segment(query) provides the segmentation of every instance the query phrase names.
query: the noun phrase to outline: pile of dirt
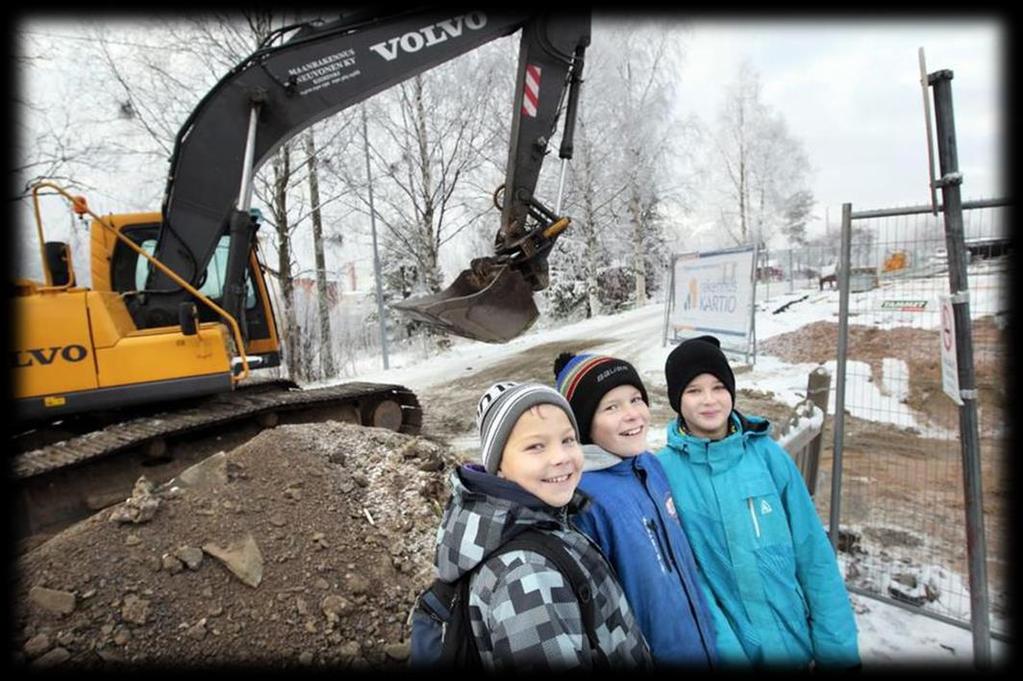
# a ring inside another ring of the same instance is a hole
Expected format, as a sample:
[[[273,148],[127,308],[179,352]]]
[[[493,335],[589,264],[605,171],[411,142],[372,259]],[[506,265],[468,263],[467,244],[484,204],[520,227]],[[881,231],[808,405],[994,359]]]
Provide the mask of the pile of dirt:
[[[899,357],[911,365],[926,363],[937,359],[940,352],[939,331],[909,327],[897,327],[888,329],[852,324],[848,328],[848,356],[852,359],[871,362],[886,357]],[[837,346],[838,323],[818,320],[791,332],[777,335],[760,343],[758,350],[792,363],[807,362],[821,363],[834,359]],[[989,315],[972,321],[973,341],[976,361],[984,366],[1004,364],[1005,333]]]
[[[117,667],[127,665],[169,665],[348,666],[358,669],[400,668],[406,663],[408,652],[406,620],[418,591],[432,579],[435,533],[447,494],[446,473],[456,463],[450,451],[422,438],[335,422],[313,425],[288,425],[264,432],[239,448],[213,455],[158,489],[140,479],[131,498],[67,529],[39,547],[19,557],[13,641],[15,660],[35,666]]]
[[[905,403],[925,418],[925,422],[948,429],[957,428],[959,412],[951,407],[942,385],[939,331],[908,327],[881,329],[871,326],[849,325],[847,353],[850,360],[866,362],[871,367],[871,381],[882,386],[883,362],[885,358],[902,359],[909,369],[909,394]],[[1000,433],[1007,398],[1006,383],[1003,378],[1007,357],[1005,353],[1007,342],[1006,332],[989,315],[972,321],[975,379],[978,390],[982,429],[993,435]],[[777,335],[759,344],[760,351],[791,363],[806,362],[824,363],[834,359],[838,341],[838,326],[835,322],[817,321],[792,332]]]

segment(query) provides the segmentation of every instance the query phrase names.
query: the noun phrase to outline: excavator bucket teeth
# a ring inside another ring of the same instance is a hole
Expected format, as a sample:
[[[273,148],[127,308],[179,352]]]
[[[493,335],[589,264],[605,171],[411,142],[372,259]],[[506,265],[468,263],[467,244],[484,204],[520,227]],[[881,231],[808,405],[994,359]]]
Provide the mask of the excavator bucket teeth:
[[[480,282],[473,270],[464,270],[449,287],[440,293],[411,298],[392,306],[413,318],[444,329],[457,335],[485,342],[498,343],[513,339],[529,328],[538,316],[531,288],[520,273],[505,266],[488,282]]]

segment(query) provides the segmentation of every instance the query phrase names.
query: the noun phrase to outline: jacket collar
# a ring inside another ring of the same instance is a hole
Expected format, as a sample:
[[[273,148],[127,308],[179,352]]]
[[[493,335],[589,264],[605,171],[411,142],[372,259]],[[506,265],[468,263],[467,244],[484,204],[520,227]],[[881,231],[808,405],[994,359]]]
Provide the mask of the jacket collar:
[[[578,489],[565,507],[553,508],[515,483],[488,473],[479,465],[471,464],[461,466],[450,474],[449,481],[452,491],[438,530],[438,543],[435,558],[439,578],[449,582],[475,567],[502,544],[527,526],[536,526],[555,529],[568,527],[568,515],[586,509],[590,498]]]
[[[667,446],[685,456],[692,462],[710,466],[713,472],[726,470],[734,465],[742,455],[745,445],[750,439],[766,436],[770,431],[770,424],[766,419],[755,416],[748,417],[733,409],[729,418],[735,430],[722,439],[713,441],[684,432],[680,427],[682,422],[681,415],[667,425]]]
[[[637,455],[628,457],[620,457],[607,451],[596,444],[587,444],[582,447],[584,458],[584,473],[589,472],[603,470],[616,474],[630,474],[633,469],[645,469],[647,465],[647,457],[651,452],[646,451]]]
[[[591,443],[582,446],[584,458],[583,472],[602,470],[614,468],[628,460],[611,453],[599,446]]]

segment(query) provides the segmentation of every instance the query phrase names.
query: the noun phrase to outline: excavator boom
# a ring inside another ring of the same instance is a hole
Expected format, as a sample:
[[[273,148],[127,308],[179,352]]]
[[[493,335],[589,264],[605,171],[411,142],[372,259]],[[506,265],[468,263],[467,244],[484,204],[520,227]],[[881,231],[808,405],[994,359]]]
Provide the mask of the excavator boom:
[[[246,259],[255,235],[249,211],[253,173],[287,140],[314,123],[413,76],[497,38],[521,30],[522,34],[502,219],[495,242],[495,260],[475,263],[476,279],[452,294],[418,309],[418,316],[460,334],[497,341],[508,336],[507,316],[493,315],[502,309],[525,308],[530,324],[536,313],[530,291],[546,287],[546,254],[551,246],[529,236],[528,217],[536,212],[533,192],[567,85],[579,82],[578,73],[589,38],[588,14],[532,14],[527,12],[416,10],[365,19],[358,17],[299,27],[284,43],[257,50],[225,76],[201,101],[177,136],[162,212],[163,220],[154,256],[193,285],[205,270],[222,235],[231,235],[223,307],[239,317]],[[165,326],[176,320],[180,304],[189,300],[189,294],[163,273],[153,269],[146,283],[146,295],[132,300],[131,315],[141,328]],[[477,302],[480,297],[505,303],[496,308],[463,304],[466,300]],[[490,319],[502,327],[496,332],[486,331]]]
[[[565,15],[528,24],[522,31],[507,168],[503,187],[504,205],[494,202],[501,211],[501,224],[495,239],[494,255],[473,260],[444,291],[404,301],[392,306],[417,319],[462,336],[487,342],[506,342],[528,329],[539,315],[531,294],[548,286],[547,257],[559,235],[571,221],[546,207],[533,194],[566,93],[567,109],[559,156],[564,161],[572,157],[574,124],[585,51],[589,43],[589,15]]]

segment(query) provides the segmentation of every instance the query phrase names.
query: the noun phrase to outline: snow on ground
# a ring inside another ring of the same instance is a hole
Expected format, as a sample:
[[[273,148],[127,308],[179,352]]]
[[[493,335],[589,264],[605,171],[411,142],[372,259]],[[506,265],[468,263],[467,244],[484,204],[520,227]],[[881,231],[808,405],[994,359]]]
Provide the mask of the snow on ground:
[[[604,340],[590,351],[618,355],[631,361],[646,381],[662,383],[664,362],[674,345],[662,345],[665,312],[663,303],[655,303],[617,315],[600,316],[575,323],[539,327],[505,344],[493,345],[457,338],[449,351],[431,356],[428,348],[390,356],[390,369],[382,370],[379,357],[363,360],[356,380],[399,383],[417,391],[479,370],[535,346],[552,342]],[[860,649],[865,669],[902,664],[973,665],[972,632],[857,594],[852,594],[859,630]],[[757,299],[756,334],[760,341],[816,321],[838,319],[839,295],[837,291],[798,290],[791,292],[779,285],[768,300]],[[851,375],[848,390],[860,391],[856,403],[872,405],[860,417],[876,419],[880,413],[898,425],[922,429],[902,401],[909,373],[904,361],[885,359],[883,364],[881,386]],[[737,387],[772,392],[779,401],[794,405],[805,397],[807,376],[817,365],[812,363],[788,364],[772,356],[758,354],[753,368],[737,374]],[[896,310],[869,309],[861,294],[851,294],[850,307],[859,311],[854,322],[888,328],[901,325],[933,327],[934,316]],[[971,313],[975,316],[1008,314],[1007,296],[991,277],[1005,275],[998,271],[971,276]],[[937,294],[920,295],[919,282],[885,281],[885,298],[926,299],[928,310],[937,308]],[[1009,662],[1008,644],[992,639],[992,658],[996,665]],[[664,445],[664,429],[656,424],[651,430],[650,444],[653,449]],[[782,314],[771,314],[777,307],[801,298]],[[835,377],[836,361],[829,361],[825,366]],[[854,371],[852,365],[849,372],[869,376],[870,370]],[[1008,623],[998,622],[996,630],[1006,631]],[[828,413],[834,413],[834,392]]]
[[[611,341],[592,348],[592,352],[617,354],[622,346],[645,347],[648,342],[652,344],[650,352],[634,358],[631,354],[625,354],[645,376],[650,372],[663,374],[664,361],[672,347],[661,347],[663,315],[663,303],[654,303],[638,309],[612,316],[599,316],[572,324],[548,328],[535,328],[505,344],[491,344],[465,339],[454,339],[450,350],[438,355],[426,357],[423,350],[389,355],[389,370],[383,370],[380,357],[370,358],[364,365],[366,369],[350,380],[381,382],[396,382],[413,389],[421,389],[449,381],[468,371],[478,371],[537,345],[555,342],[601,338]]]
[[[974,658],[972,632],[931,618],[920,616],[896,606],[857,594],[851,594],[859,634],[858,638],[861,658],[865,671],[900,665],[947,667],[948,666],[972,668]],[[994,665],[1001,666],[1009,662],[1010,653],[1008,644],[996,639],[991,641],[991,658]]]
[[[904,360],[896,358],[884,358],[882,362],[882,386],[879,388],[900,403],[909,397],[908,387],[909,383],[909,369],[907,364]]]

